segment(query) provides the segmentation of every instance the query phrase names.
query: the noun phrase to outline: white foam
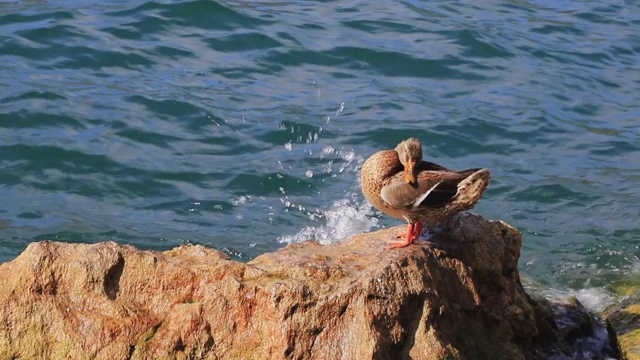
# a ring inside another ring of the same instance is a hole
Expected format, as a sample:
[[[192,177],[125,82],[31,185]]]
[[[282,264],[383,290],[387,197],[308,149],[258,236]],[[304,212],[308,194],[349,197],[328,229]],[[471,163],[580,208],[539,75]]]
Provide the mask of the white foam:
[[[616,302],[618,298],[615,295],[604,288],[587,288],[578,290],[568,289],[549,289],[544,291],[547,298],[561,302],[566,302],[568,298],[573,296],[577,298],[587,309],[597,313],[603,311],[608,307]]]
[[[294,235],[286,235],[278,238],[279,242],[288,244],[301,242],[309,240],[315,240],[324,245],[332,244],[340,241],[368,231],[373,228],[378,226],[378,219],[368,216],[371,210],[371,206],[366,202],[358,204],[351,200],[347,199],[343,199],[334,202],[328,210],[322,211],[320,215],[316,214],[309,214],[310,219],[324,218],[327,224],[315,226],[307,226]]]

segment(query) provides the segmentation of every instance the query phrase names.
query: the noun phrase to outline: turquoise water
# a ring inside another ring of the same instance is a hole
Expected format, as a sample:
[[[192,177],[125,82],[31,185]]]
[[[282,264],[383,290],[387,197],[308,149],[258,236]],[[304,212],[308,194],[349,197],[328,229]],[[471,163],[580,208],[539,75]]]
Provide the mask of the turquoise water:
[[[118,241],[145,249],[167,249],[183,244],[204,244],[245,260],[294,242],[314,238],[327,243],[400,222],[373,212],[359,192],[359,168],[367,156],[413,135],[423,140],[427,158],[452,168],[488,167],[494,179],[475,211],[488,218],[505,220],[524,232],[521,271],[551,291],[582,294],[596,306],[609,298],[608,285],[640,277],[640,70],[640,2],[579,1],[337,1],[319,2],[251,1],[132,2],[113,1],[0,2],[0,252],[0,261],[10,261],[33,240],[50,239],[72,242]]]

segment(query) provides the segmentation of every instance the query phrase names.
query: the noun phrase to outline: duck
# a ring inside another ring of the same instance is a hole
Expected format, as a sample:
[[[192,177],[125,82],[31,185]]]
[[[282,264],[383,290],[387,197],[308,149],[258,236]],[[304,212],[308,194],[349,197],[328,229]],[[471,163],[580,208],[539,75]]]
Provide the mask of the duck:
[[[412,137],[401,142],[392,150],[382,150],[370,156],[363,164],[361,171],[361,190],[367,201],[375,208],[385,214],[408,222],[406,233],[396,236],[401,239],[388,242],[389,249],[406,247],[416,242],[424,227],[433,230],[456,214],[474,207],[489,184],[491,172],[485,168],[477,168],[460,171],[451,170],[437,164],[423,160],[422,151],[422,143],[416,138]]]

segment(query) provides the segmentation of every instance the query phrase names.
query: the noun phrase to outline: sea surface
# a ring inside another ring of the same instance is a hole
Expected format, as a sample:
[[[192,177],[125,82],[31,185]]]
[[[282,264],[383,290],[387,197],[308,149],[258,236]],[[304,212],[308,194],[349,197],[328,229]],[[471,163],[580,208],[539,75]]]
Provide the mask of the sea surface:
[[[366,157],[414,135],[423,141],[425,158],[454,169],[485,167],[491,169],[493,180],[474,212],[491,219],[503,219],[524,233],[520,272],[551,296],[577,295],[591,309],[601,309],[615,300],[614,287],[640,279],[640,1],[491,1],[185,1],[0,1],[0,263],[14,259],[30,242],[44,239],[90,243],[111,240],[145,249],[166,250],[182,244],[200,244],[226,252],[243,261],[292,243],[312,239],[331,244],[364,232],[403,223],[372,210],[359,191],[359,170]]]

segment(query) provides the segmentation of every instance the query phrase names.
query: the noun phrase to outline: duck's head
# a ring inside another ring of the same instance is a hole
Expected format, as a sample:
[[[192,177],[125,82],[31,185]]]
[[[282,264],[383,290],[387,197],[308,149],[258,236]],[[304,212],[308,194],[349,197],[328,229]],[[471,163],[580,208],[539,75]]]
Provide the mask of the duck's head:
[[[410,138],[398,144],[395,150],[398,154],[400,161],[404,167],[404,178],[406,182],[414,186],[417,185],[417,175],[418,171],[417,166],[422,160],[422,147],[420,141],[415,138]]]

